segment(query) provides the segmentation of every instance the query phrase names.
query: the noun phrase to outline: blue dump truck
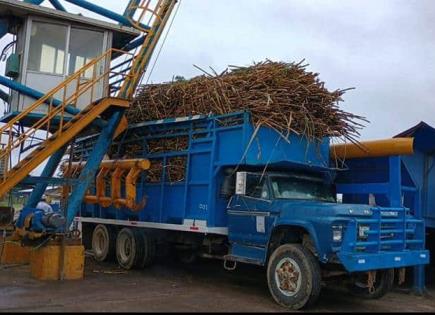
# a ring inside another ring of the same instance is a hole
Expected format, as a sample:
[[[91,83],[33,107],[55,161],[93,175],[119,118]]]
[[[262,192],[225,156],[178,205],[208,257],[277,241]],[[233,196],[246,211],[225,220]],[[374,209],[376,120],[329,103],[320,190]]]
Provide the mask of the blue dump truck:
[[[253,126],[248,111],[224,115],[191,117],[148,122],[130,126],[127,132],[116,141],[109,154],[111,160],[124,159],[149,159],[151,167],[136,182],[137,201],[143,208],[128,209],[122,206],[103,206],[97,203],[84,203],[77,221],[82,228],[84,242],[92,248],[96,259],[102,261],[114,256],[123,268],[141,268],[151,264],[156,254],[164,247],[175,250],[181,261],[188,262],[198,257],[222,259],[227,270],[234,270],[239,262],[264,266],[271,295],[277,303],[290,309],[300,309],[315,302],[325,281],[340,276],[352,292],[363,297],[376,298],[383,296],[393,285],[395,269],[423,265],[429,263],[429,255],[424,246],[424,223],[410,215],[409,209],[400,207],[379,207],[361,204],[346,204],[338,202],[335,181],[337,170],[330,168],[329,139],[310,141],[295,134],[283,135],[265,126]],[[94,138],[93,135],[77,140],[74,150],[75,160],[86,160]]]

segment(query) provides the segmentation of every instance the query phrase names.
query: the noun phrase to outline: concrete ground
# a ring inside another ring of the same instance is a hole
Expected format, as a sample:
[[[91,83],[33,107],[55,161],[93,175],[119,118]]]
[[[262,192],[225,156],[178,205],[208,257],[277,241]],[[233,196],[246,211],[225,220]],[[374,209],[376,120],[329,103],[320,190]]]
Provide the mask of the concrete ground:
[[[183,265],[173,262],[161,262],[146,270],[123,272],[114,263],[96,264],[88,257],[83,281],[43,282],[30,278],[29,266],[0,266],[0,312],[34,311],[43,312],[66,311],[103,311],[108,312],[115,311],[194,312],[198,311],[213,312],[274,312],[287,311],[276,305],[269,294],[263,269],[252,266],[243,266],[232,272],[223,271],[221,262],[205,261],[191,265]],[[309,311],[334,312],[342,311],[359,312],[404,312],[408,311],[435,312],[435,289],[429,290],[429,296],[422,297],[397,289],[380,300],[368,301],[359,300],[342,290],[327,288],[322,290],[320,300]]]

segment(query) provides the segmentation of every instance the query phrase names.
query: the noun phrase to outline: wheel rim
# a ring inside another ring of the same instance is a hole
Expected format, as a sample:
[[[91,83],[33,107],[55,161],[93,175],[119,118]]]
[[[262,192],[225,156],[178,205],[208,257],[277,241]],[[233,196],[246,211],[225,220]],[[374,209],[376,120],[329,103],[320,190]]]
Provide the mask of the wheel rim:
[[[108,247],[108,242],[109,242],[107,233],[102,229],[97,229],[94,235],[92,244],[95,255],[100,258],[104,256]]]
[[[121,233],[121,235],[119,235],[119,246],[118,251],[120,260],[125,263],[128,262],[132,254],[132,249],[134,245],[131,237],[125,233]]]
[[[301,272],[300,268],[296,261],[290,258],[286,257],[279,261],[275,269],[275,281],[276,285],[280,292],[286,296],[293,296],[297,294],[300,290],[302,281]]]

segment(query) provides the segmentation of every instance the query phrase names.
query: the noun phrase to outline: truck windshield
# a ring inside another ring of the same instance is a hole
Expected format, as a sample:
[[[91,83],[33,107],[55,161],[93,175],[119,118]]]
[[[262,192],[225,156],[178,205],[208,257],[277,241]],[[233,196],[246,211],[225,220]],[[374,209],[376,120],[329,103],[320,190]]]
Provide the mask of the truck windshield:
[[[327,184],[320,180],[315,178],[312,179],[303,177],[302,178],[290,176],[271,176],[270,178],[274,196],[277,199],[289,199],[312,200],[316,200],[328,202],[335,202],[332,186]]]

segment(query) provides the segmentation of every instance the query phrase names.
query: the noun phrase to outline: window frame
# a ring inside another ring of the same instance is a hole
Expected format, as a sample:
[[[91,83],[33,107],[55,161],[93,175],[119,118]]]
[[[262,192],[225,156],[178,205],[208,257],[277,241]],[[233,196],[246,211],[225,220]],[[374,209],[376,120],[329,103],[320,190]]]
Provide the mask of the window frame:
[[[245,193],[244,197],[256,200],[269,201],[273,200],[272,199],[271,193],[272,193],[269,181],[269,176],[266,174],[262,175],[257,173],[249,172],[247,172],[248,177],[254,175],[260,177],[260,178],[263,177],[264,182],[266,185],[266,186],[268,193],[268,198],[262,198],[251,196],[246,193]],[[247,189],[249,187],[246,187],[246,191]]]
[[[24,77],[27,77],[27,73],[43,74],[46,75],[66,78],[70,76],[69,71],[70,61],[68,57],[70,51],[71,33],[72,29],[86,30],[100,33],[103,35],[102,40],[102,54],[107,50],[111,43],[109,41],[110,35],[108,31],[103,29],[93,29],[93,28],[60,21],[37,16],[29,16],[27,20],[26,31],[27,36],[26,36],[24,48],[24,60],[21,71]],[[31,34],[33,23],[42,23],[54,25],[58,25],[63,26],[67,28],[66,36],[65,49],[64,63],[63,74],[59,74],[43,71],[37,71],[28,69],[30,49]],[[89,80],[89,78],[82,78],[85,80]]]
[[[55,20],[46,19],[42,17],[37,17],[31,16],[33,17],[29,17],[26,31],[28,35],[26,39],[25,50],[25,64],[22,65],[24,69],[27,77],[27,73],[32,73],[41,74],[66,78],[66,72],[68,59],[67,56],[69,45],[70,36],[70,32],[71,24],[65,23]],[[66,30],[65,51],[63,69],[63,73],[61,74],[43,71],[37,71],[29,69],[28,65],[30,58],[30,50],[31,34],[33,23],[42,23],[54,25],[58,25],[66,27],[67,31]]]
[[[78,30],[83,30],[102,34],[102,41],[101,52],[95,57],[97,57],[103,54],[107,49],[106,45],[107,39],[106,31],[102,30],[95,30],[88,27],[84,27],[77,25],[70,25],[69,29],[68,38],[68,48],[66,56],[67,62],[66,76],[70,76],[76,72],[77,71],[76,69],[73,73],[69,73],[69,69],[71,64],[70,61],[69,54],[70,56],[71,44],[71,39],[72,31],[73,29]],[[86,77],[86,76],[81,78],[81,80],[88,80],[92,79],[92,75],[91,77]],[[82,67],[88,63],[90,61],[86,61],[85,57],[84,63]]]

